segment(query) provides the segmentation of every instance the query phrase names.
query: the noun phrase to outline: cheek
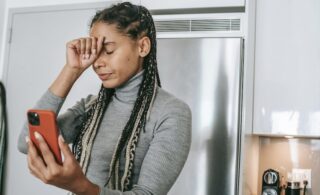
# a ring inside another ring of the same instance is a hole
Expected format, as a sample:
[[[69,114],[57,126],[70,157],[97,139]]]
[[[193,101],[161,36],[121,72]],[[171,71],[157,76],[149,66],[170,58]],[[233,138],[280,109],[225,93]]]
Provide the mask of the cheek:
[[[133,71],[138,68],[139,64],[138,66],[139,61],[137,56],[132,52],[124,51],[122,51],[122,53],[120,52],[116,55],[111,58],[109,62],[110,66],[120,74],[124,72],[125,73]]]

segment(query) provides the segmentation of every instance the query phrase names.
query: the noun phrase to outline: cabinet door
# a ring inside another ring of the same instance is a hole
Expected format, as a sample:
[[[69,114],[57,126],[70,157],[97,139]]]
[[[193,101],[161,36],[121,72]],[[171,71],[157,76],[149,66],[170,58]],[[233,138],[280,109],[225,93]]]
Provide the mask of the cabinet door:
[[[256,40],[255,72],[254,129],[254,133],[259,134],[313,136],[320,136],[320,28],[320,1],[316,0],[300,1],[269,0],[267,1],[257,1]]]

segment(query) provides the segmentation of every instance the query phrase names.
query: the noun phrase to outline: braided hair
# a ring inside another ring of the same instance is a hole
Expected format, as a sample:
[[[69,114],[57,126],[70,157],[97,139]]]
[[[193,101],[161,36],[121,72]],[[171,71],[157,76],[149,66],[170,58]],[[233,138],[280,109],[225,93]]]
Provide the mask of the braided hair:
[[[90,28],[97,22],[103,22],[107,24],[116,24],[118,31],[130,37],[131,39],[136,40],[141,37],[146,36],[150,39],[151,45],[151,49],[148,55],[144,58],[142,66],[144,70],[142,83],[140,87],[136,101],[129,119],[124,128],[116,144],[110,165],[108,180],[105,185],[112,189],[124,191],[129,189],[132,184],[131,182],[134,163],[135,151],[141,130],[144,130],[156,93],[156,89],[161,86],[157,65],[156,52],[156,32],[153,20],[151,14],[145,7],[132,4],[128,2],[124,2],[97,12],[91,21]],[[109,88],[105,88],[102,86],[99,92],[98,97],[88,110],[86,114],[86,119],[82,124],[80,132],[75,140],[73,144],[73,153],[80,164],[84,173],[86,173],[90,155],[94,139],[105,112],[114,94],[115,89]],[[125,168],[122,176],[119,175],[120,156],[122,151],[125,151]]]

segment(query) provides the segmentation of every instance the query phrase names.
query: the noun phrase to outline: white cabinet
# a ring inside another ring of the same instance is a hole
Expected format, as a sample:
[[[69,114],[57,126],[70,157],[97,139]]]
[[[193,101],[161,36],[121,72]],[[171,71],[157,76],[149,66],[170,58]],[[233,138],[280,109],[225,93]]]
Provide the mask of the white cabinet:
[[[156,0],[132,0],[130,1],[136,4],[141,4],[145,6],[149,9],[155,10],[164,9],[175,9],[194,8],[200,8],[221,7],[244,7],[245,5],[245,0],[160,0],[162,1]]]
[[[320,1],[314,0],[301,1],[295,0],[290,1],[284,0],[262,0],[257,2],[256,21],[255,85],[254,92],[254,119],[253,128],[255,134],[282,135],[315,136],[320,136],[320,28]]]

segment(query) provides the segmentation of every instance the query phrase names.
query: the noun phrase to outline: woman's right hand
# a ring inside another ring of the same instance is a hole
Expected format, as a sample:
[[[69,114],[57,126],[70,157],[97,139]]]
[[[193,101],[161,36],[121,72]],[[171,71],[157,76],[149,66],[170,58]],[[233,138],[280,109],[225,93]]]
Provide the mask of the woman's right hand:
[[[73,70],[80,74],[90,66],[97,58],[98,57],[102,47],[104,39],[102,36],[97,38],[95,37],[88,37],[76,39],[71,41],[67,43],[66,48],[66,66],[67,66]]]
[[[52,84],[49,89],[54,95],[61,97],[66,97],[75,82],[86,69],[95,62],[99,56],[103,45],[104,37],[100,36],[102,37],[95,38],[97,37],[89,37],[76,39],[71,41],[67,43],[66,50],[66,64],[58,76]]]

